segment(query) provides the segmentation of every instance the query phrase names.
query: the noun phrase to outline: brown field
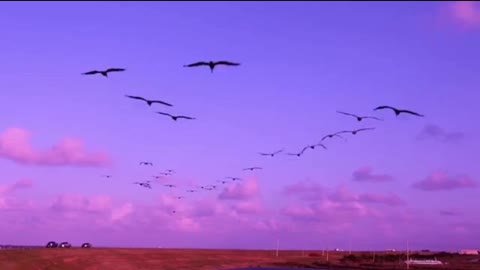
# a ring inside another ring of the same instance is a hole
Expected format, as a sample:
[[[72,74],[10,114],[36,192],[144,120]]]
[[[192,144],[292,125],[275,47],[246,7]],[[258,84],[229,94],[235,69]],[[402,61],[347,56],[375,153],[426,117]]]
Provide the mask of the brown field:
[[[277,258],[274,251],[222,250],[144,249],[103,249],[99,248],[85,249],[74,248],[70,249],[40,249],[10,249],[0,250],[0,270],[148,270],[175,270],[179,269],[198,270],[213,270],[253,266],[254,267],[276,267],[340,269],[407,269],[403,263],[405,254],[400,253],[384,252],[375,254],[375,263],[372,252],[354,252],[349,256],[350,260],[341,259],[349,255],[349,252],[329,252],[328,257],[320,251],[280,251]],[[480,269],[480,263],[473,263],[468,261],[480,258],[480,256],[470,256],[442,253],[417,253],[417,258],[423,256],[432,258],[434,256],[448,265],[420,267],[410,266],[410,269],[448,269],[461,270]]]

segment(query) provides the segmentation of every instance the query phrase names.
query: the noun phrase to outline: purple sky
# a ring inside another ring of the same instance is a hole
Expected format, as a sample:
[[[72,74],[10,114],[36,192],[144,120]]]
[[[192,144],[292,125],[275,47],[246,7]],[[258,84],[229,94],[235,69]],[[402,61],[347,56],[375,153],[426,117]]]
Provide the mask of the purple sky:
[[[281,248],[325,248],[380,249],[404,249],[409,239],[411,248],[452,250],[479,247],[480,225],[478,188],[480,139],[479,117],[480,5],[475,3],[326,3],[165,3],[11,3],[0,3],[0,159],[0,243],[43,244],[50,240],[69,241],[76,246],[87,240],[98,246],[143,246],[227,248],[274,248],[278,238]],[[325,141],[328,150],[309,150],[300,158],[280,154],[274,158],[259,156],[257,152],[272,152],[281,148],[291,152],[318,141],[329,132],[373,126],[376,130]],[[161,183],[179,185],[174,190],[155,183],[151,191],[131,184],[170,168],[178,172]],[[230,175],[245,178],[240,184],[223,185],[218,191],[187,194],[184,189],[221,180]],[[220,67],[211,74],[208,68],[182,68],[186,64],[202,60],[229,60],[242,63],[240,67]],[[380,104],[420,111],[426,118],[403,115],[397,117],[390,111],[371,111]],[[123,96],[127,94],[159,99],[175,104],[170,108],[156,104],[151,107]],[[81,76],[81,72],[111,67],[127,68],[126,72],[102,76]],[[354,118],[337,114],[336,110],[381,117],[385,121],[365,120],[359,124]],[[174,121],[152,112],[161,111],[194,116],[196,121]],[[264,170],[245,173],[240,169],[251,166],[262,166]],[[155,167],[139,166],[139,161],[152,161]],[[102,178],[103,173],[114,175],[111,179]],[[181,201],[172,196],[187,195]]]

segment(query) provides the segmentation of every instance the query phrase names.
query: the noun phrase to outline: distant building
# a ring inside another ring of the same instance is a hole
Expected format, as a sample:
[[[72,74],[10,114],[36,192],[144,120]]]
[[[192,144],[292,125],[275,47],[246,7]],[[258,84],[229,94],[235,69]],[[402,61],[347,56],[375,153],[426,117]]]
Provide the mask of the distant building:
[[[478,255],[479,253],[479,251],[477,250],[461,250],[460,249],[459,254],[464,255]]]

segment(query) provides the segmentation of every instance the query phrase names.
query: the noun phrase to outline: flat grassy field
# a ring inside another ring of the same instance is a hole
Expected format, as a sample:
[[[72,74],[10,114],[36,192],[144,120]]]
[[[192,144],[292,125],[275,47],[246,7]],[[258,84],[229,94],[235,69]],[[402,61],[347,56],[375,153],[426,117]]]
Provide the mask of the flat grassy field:
[[[105,249],[101,248],[83,249],[78,248],[64,249],[40,249],[10,249],[0,250],[0,270],[148,270],[175,270],[179,269],[196,270],[214,270],[255,266],[298,267],[343,269],[347,268],[354,269],[407,269],[400,258],[405,254],[395,253],[377,253],[373,262],[373,252],[352,252],[349,260],[341,259],[347,256],[349,252],[329,252],[328,257],[320,251],[280,251],[277,258],[274,251],[217,250],[158,249]],[[419,267],[411,266],[410,269],[450,269],[461,270],[480,269],[480,264],[469,261],[480,258],[480,256],[444,255],[443,259],[437,256],[440,261],[448,262],[448,265]]]

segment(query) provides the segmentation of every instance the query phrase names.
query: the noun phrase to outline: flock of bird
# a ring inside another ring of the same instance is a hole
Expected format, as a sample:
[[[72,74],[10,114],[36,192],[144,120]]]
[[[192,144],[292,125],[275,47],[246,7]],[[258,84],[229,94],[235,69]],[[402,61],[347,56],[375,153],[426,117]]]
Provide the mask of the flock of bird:
[[[341,134],[350,134],[355,135],[360,132],[375,130],[375,126],[350,130],[344,130],[325,135],[317,143],[306,145],[298,152],[285,152],[284,148],[269,153],[259,152],[260,156],[274,157],[282,153],[287,155],[300,157],[308,150],[320,147],[327,151],[324,141],[335,137],[345,139]],[[192,193],[203,191],[208,191],[217,190],[221,184],[223,185],[243,180],[242,178],[229,176],[221,180],[217,180],[214,184],[199,186],[192,189],[186,189],[185,192]],[[220,65],[229,66],[239,66],[239,63],[227,61],[201,61],[192,64],[184,65],[184,67],[193,67],[208,66],[212,74],[215,67]],[[402,114],[408,114],[419,117],[425,116],[413,111],[404,109],[400,109],[390,106],[382,105],[373,109],[373,111],[385,110],[387,109],[393,111],[396,117]],[[149,107],[156,103],[167,107],[173,107],[173,105],[167,102],[153,99],[148,99],[140,96],[124,95],[128,98],[145,102]],[[92,75],[99,74],[107,78],[109,73],[114,72],[122,72],[127,70],[123,68],[111,68],[101,71],[95,70],[83,73],[83,75]],[[383,121],[383,119],[373,116],[362,116],[351,113],[341,111],[337,111],[337,113],[355,118],[359,122],[368,119],[379,121]],[[194,120],[197,118],[181,115],[175,115],[165,112],[159,111],[155,113],[169,117],[176,122],[179,119]],[[152,176],[157,182],[165,177],[172,176],[176,171],[169,169]],[[132,183],[144,188],[152,189],[153,180],[140,181]],[[242,169],[246,171],[262,170],[262,167],[255,166]],[[147,161],[141,161],[138,165],[145,166],[154,166],[153,162]],[[175,184],[163,183],[164,187],[171,188],[177,188]],[[186,196],[177,195],[176,199],[182,199]],[[102,175],[106,178],[111,178],[113,175]],[[172,213],[176,213],[176,210],[172,210]]]

